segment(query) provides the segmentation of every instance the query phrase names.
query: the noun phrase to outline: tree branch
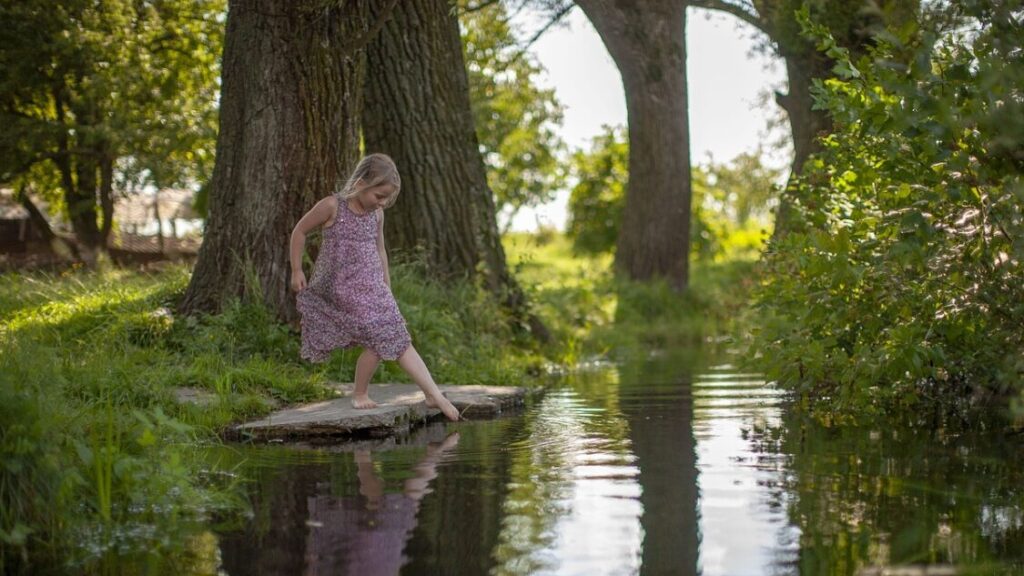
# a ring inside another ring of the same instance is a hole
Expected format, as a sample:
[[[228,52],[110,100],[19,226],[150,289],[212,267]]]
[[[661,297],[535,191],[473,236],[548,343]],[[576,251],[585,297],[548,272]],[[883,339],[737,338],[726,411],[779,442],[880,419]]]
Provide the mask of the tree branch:
[[[30,221],[38,228],[45,241],[51,242],[57,238],[46,218],[30,198],[25,186],[21,185],[18,189],[15,195],[16,198],[26,210],[29,214]]]
[[[732,15],[749,24],[770,37],[772,37],[768,30],[765,22],[763,22],[758,14],[748,11],[742,6],[728,2],[724,0],[687,0],[687,5],[693,7],[724,12]]]
[[[473,13],[484,9],[490,6],[497,4],[501,2],[501,0],[485,0],[474,6],[468,6],[457,13],[461,16],[463,14]]]
[[[549,21],[540,29],[517,51],[515,55],[510,58],[505,65],[506,68],[516,62],[525,55],[529,48],[544,34],[556,24],[567,16],[577,5],[573,3],[570,3],[553,15]]]

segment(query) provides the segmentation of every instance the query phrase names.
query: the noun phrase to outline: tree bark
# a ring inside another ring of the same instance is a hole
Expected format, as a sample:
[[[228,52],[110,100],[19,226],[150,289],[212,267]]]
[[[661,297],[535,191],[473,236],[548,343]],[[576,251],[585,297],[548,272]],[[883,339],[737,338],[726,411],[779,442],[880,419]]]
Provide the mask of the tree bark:
[[[784,109],[789,119],[793,149],[793,159],[787,185],[782,194],[776,214],[773,237],[778,238],[784,234],[791,217],[791,204],[788,191],[802,172],[804,164],[811,155],[820,149],[819,138],[832,130],[831,120],[823,110],[813,110],[813,98],[811,94],[812,79],[829,77],[829,67],[819,53],[786,56],[785,60],[789,81],[789,89],[787,94],[776,93],[776,103]]]
[[[75,163],[68,134],[66,118],[67,112],[65,106],[63,85],[54,88],[54,102],[59,130],[57,138],[58,152],[53,159],[60,172],[65,204],[67,208],[69,219],[77,241],[90,255],[100,244],[100,232],[97,225],[95,207],[95,187],[89,188],[89,183],[75,177],[83,174],[82,168]],[[95,185],[95,175],[91,182]],[[79,164],[84,160],[79,159]],[[91,255],[87,260],[91,261]]]
[[[691,196],[691,172],[689,147],[685,33],[686,3],[670,0],[661,0],[639,3],[623,0],[576,0],[593,24],[620,71],[626,96],[629,137],[629,173],[624,214],[617,243],[615,262],[617,270],[634,280],[666,279],[675,290],[684,290],[688,283],[688,266]]]
[[[216,162],[210,185],[209,212],[204,238],[192,278],[180,308],[186,313],[219,311],[229,300],[240,297],[259,298],[284,322],[298,318],[288,286],[288,239],[294,224],[317,200],[331,193],[340,179],[345,177],[357,158],[362,83],[365,71],[365,51],[345,43],[368,30],[368,0],[358,0],[335,4],[311,0],[232,0],[229,5],[222,74],[222,88]]]
[[[505,254],[499,237],[493,194],[488,185],[471,112],[468,83],[456,16],[447,0],[408,0],[400,2],[380,33],[369,45],[363,128],[366,151],[388,153],[395,161],[402,178],[402,190],[393,208],[389,209],[385,231],[389,249],[422,253],[432,273],[443,279],[470,278],[481,272],[488,288],[521,318],[530,319],[534,332],[544,339],[547,331],[526,312],[524,295],[507,270]]]
[[[100,230],[100,241],[102,246],[107,247],[112,229],[114,209],[113,192],[113,171],[115,159],[110,153],[105,151],[100,161],[100,175],[99,198],[102,217],[102,226]]]

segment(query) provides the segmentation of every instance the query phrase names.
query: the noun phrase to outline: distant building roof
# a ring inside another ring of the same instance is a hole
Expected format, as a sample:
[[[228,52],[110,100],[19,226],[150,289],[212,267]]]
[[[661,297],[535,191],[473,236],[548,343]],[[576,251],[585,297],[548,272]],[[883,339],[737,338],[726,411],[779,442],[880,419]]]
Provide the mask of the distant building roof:
[[[162,219],[196,219],[201,218],[192,207],[194,192],[187,189],[164,189],[154,194],[142,193],[118,199],[115,204],[114,221],[122,225],[129,224],[141,225],[155,220],[154,204],[159,201],[159,214]]]
[[[13,190],[4,188],[0,190],[0,219],[5,220],[23,220],[29,217],[28,211],[18,202],[15,200]]]
[[[154,207],[155,201],[159,200],[159,212],[162,219],[197,219],[201,217],[193,208],[194,192],[187,189],[163,189],[156,194],[142,193],[118,199],[115,203],[114,221],[121,225],[128,224],[143,225],[155,220]],[[16,198],[14,190],[9,188],[0,188],[0,220],[25,220],[29,218],[29,213]],[[49,212],[48,203],[32,198],[35,204],[49,221],[53,222],[53,217]]]
[[[9,188],[0,188],[0,220],[27,220],[30,216],[28,212],[16,197],[14,190]],[[52,218],[48,212],[48,205],[46,202],[33,198],[33,202],[48,220],[52,222]]]

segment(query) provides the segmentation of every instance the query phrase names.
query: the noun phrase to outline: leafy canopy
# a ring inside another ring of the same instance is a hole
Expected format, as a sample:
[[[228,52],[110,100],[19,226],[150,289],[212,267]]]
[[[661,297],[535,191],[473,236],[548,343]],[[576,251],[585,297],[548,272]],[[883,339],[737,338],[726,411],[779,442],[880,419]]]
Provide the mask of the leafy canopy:
[[[770,226],[769,210],[775,200],[776,186],[781,176],[781,172],[762,164],[761,151],[740,154],[728,164],[709,162],[692,170],[692,207],[691,248],[694,255],[704,259],[728,258],[743,252],[753,254],[761,248],[763,229]],[[625,201],[625,186],[628,176],[628,145],[626,132],[623,128],[606,126],[603,133],[593,139],[589,150],[577,150],[571,158],[571,173],[575,180],[569,202],[568,235],[577,251],[594,254],[613,251],[618,237]]]
[[[103,158],[115,158],[120,190],[132,185],[182,186],[205,180],[213,165],[221,50],[226,8],[224,0],[149,0],[55,1],[39,0],[31,2],[4,2],[0,12],[0,122],[0,183],[28,184],[51,200],[58,200],[55,184],[88,186],[95,178],[95,165]]]

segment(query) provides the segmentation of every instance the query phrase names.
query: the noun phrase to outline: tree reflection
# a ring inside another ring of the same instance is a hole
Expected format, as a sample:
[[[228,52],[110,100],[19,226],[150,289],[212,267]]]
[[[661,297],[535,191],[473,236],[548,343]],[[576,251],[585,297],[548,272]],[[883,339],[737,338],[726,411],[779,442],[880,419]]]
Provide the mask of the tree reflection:
[[[952,564],[971,573],[1018,573],[1024,566],[1024,489],[1024,472],[1017,464],[1024,455],[1021,444],[999,432],[961,431],[903,426],[830,429],[792,414],[785,416],[782,428],[756,430],[752,438],[762,450],[793,454],[785,488],[792,494],[789,517],[802,530],[799,565],[801,574],[856,575],[868,567],[914,564]]]
[[[671,355],[653,360],[645,358],[628,361],[621,367],[618,406],[629,427],[632,451],[636,455],[641,489],[643,542],[641,574],[665,574],[684,575],[697,573],[699,541],[698,530],[696,444],[693,432],[693,401],[691,382],[695,359],[691,356]]]

